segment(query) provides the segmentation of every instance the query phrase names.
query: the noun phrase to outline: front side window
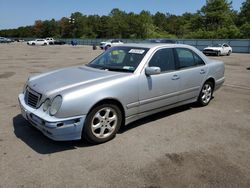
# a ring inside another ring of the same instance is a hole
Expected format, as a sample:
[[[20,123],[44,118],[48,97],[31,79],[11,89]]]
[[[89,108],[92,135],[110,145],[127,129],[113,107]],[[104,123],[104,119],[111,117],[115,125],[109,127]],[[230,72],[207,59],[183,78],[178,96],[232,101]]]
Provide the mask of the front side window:
[[[174,58],[173,49],[169,48],[165,48],[167,49],[161,49],[156,52],[153,56],[149,62],[149,67],[159,67],[161,68],[161,72],[172,71],[170,70],[175,70],[175,62]]]
[[[219,44],[212,44],[212,47],[221,47],[223,45]]]
[[[92,61],[87,66],[104,70],[114,71],[125,72],[134,72],[149,49],[148,48],[118,47],[112,47]]]

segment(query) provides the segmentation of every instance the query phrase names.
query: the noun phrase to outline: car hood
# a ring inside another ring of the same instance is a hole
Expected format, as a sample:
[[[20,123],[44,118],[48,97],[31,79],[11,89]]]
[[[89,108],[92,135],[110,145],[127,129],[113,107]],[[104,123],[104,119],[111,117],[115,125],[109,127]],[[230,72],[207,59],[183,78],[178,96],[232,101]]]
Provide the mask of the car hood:
[[[91,68],[86,66],[82,66],[80,67],[73,67],[61,69],[42,74],[35,76],[31,77],[28,82],[28,86],[35,91],[36,91],[44,95],[49,96],[57,94],[61,94],[63,92],[67,90],[73,89],[77,87],[86,87],[91,85],[100,83],[114,79],[127,76],[131,74],[132,73],[126,73],[107,71]]]
[[[99,43],[102,44],[106,44],[111,42],[105,41],[107,42],[104,41]]]
[[[206,50],[208,49],[213,50],[218,50],[216,51],[223,49],[220,47],[208,47],[203,50]]]

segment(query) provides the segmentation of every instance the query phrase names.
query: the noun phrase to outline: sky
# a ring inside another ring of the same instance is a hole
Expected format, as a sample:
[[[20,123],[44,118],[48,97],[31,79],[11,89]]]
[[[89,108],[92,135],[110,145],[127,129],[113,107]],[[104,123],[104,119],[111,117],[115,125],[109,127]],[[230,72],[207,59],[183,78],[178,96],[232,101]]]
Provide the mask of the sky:
[[[49,20],[53,18],[57,20],[63,17],[68,17],[74,12],[78,11],[86,15],[91,15],[95,14],[102,15],[108,15],[113,8],[118,8],[121,10],[128,12],[133,12],[138,13],[143,10],[147,10],[154,14],[158,11],[164,13],[169,13],[173,14],[180,15],[187,12],[195,13],[199,9],[205,4],[206,0],[140,0],[0,0],[0,29],[16,28],[20,26],[33,25],[36,20]],[[233,9],[238,10],[240,9],[241,5],[244,0],[233,0]]]

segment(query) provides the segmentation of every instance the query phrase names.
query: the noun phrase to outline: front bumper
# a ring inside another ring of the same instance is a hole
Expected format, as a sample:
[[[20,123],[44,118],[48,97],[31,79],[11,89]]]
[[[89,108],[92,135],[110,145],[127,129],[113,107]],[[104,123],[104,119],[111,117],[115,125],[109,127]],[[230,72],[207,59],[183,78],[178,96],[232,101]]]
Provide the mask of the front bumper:
[[[212,51],[209,51],[203,50],[203,53],[206,55],[207,54],[211,55],[209,54],[216,55],[217,55],[219,51],[214,51],[216,50]]]
[[[99,48],[100,46],[100,49],[104,49],[105,48],[105,44],[100,44]]]
[[[74,140],[78,140],[81,139],[83,126],[85,121],[86,115],[77,116],[73,117],[65,118],[58,118],[49,115],[44,112],[43,111],[41,107],[39,109],[35,109],[30,107],[25,103],[23,94],[19,94],[18,99],[21,110],[22,116],[27,120],[36,128],[39,130],[46,136],[53,140],[60,141]]]

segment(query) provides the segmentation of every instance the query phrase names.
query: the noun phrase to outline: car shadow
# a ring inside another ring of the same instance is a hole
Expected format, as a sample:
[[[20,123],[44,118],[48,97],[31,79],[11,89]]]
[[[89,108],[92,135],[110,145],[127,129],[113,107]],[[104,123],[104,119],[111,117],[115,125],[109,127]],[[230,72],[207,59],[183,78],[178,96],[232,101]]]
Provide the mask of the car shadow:
[[[83,140],[75,141],[54,141],[48,138],[41,133],[41,132],[31,125],[28,121],[23,118],[21,114],[19,114],[13,118],[13,120],[14,134],[31,148],[38,153],[43,154],[49,154],[59,152],[66,150],[71,150],[76,149],[80,147],[87,147],[92,146],[92,145]]]
[[[50,154],[67,150],[71,150],[83,147],[90,147],[94,145],[88,143],[84,140],[74,141],[54,141],[50,139],[45,136],[38,130],[31,125],[28,121],[23,118],[21,114],[19,114],[13,118],[13,120],[14,134],[31,148],[35,151],[40,154]],[[188,105],[182,106],[154,114],[141,119],[122,127],[121,128],[118,133],[119,134],[125,133],[126,132],[139,126],[145,125],[150,122],[170,116],[181,112],[186,111],[192,108],[198,107],[194,104],[190,104]]]
[[[167,110],[154,114],[148,116],[131,123],[125,126],[121,127],[118,133],[119,134],[121,134],[125,132],[135,128],[139,126],[147,125],[147,124],[156,120],[162,119],[178,113],[189,110],[193,108],[197,108],[200,107],[195,104],[189,104],[187,105],[186,105],[174,108]]]

